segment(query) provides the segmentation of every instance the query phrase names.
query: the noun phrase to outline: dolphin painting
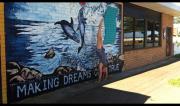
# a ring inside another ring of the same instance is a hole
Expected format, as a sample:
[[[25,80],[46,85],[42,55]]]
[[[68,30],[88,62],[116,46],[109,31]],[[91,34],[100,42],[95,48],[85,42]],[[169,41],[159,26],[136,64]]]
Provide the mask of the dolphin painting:
[[[84,18],[83,12],[84,8],[82,8],[79,10],[78,17],[78,25],[77,30],[79,30],[81,37],[81,45],[78,49],[78,54],[82,48],[84,44],[84,38],[85,30],[86,18]]]
[[[75,32],[73,25],[73,20],[71,16],[71,23],[67,22],[69,21],[63,20],[53,23],[55,24],[53,25],[60,24],[62,28],[62,31],[63,29],[65,36],[66,34],[66,38],[64,39],[68,39],[69,38],[78,43],[80,43],[80,40],[78,36],[79,36],[77,32],[76,34],[76,30]]]

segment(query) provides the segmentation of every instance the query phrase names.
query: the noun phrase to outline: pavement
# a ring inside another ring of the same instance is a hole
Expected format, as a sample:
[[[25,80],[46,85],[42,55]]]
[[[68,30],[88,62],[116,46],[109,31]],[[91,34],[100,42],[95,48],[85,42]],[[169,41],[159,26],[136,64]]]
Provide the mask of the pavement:
[[[168,80],[172,78],[180,76],[180,59],[172,57],[161,61],[138,68],[126,71],[124,71],[120,73],[116,73],[110,74],[108,79],[99,83],[97,83],[96,79],[69,86],[67,87],[58,89],[52,92],[48,92],[48,93],[32,97],[15,102],[12,104],[88,104],[119,104],[124,103],[128,104],[135,103],[142,104],[147,103],[180,103],[180,88],[172,86],[168,84]]]

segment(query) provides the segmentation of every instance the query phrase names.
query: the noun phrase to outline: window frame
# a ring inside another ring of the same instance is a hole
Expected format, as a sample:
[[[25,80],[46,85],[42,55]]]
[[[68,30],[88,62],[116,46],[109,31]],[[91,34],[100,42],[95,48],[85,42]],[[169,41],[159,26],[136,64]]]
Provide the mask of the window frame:
[[[161,40],[161,35],[162,37],[161,31],[162,27],[161,22],[156,21],[152,20],[146,19],[146,27],[148,27],[148,23],[147,25],[148,21],[149,21],[153,23],[153,29],[156,23],[157,24],[158,22],[159,26],[159,31],[158,29],[159,33],[159,38],[158,36],[159,41],[158,39],[159,43],[158,41],[158,46],[155,46],[155,37],[154,35],[153,42],[153,46],[151,47],[147,47],[146,44],[148,42],[145,42],[145,48],[150,48],[157,47],[161,47],[162,46],[161,43],[162,45]],[[146,35],[145,35],[147,38],[147,28],[146,31]],[[146,40],[147,40],[147,39],[146,38]]]
[[[134,28],[135,24],[135,20],[134,22],[135,18],[132,16],[127,16],[133,19],[133,24],[132,22],[133,26],[133,29],[132,27],[133,32],[132,30],[133,34],[132,47],[130,50],[134,49],[135,37],[135,31],[134,33],[135,27]],[[126,50],[125,49],[125,43],[124,38],[125,40],[124,32],[126,31],[123,31],[123,45],[124,51],[128,51]],[[123,30],[124,28],[124,22],[125,18],[124,20],[125,16],[123,16]]]
[[[161,32],[162,28],[162,24],[160,20],[160,22],[153,20],[152,20],[145,18],[141,18],[144,19],[144,33],[145,31],[144,35],[143,39],[144,37],[143,41],[144,39],[143,46],[142,48],[135,48],[135,32],[136,28],[135,24],[135,20],[139,18],[132,16],[128,15],[124,15],[123,18],[123,29],[124,27],[124,17],[132,17],[133,19],[133,38],[132,49],[125,49],[126,47],[124,44],[125,40],[124,42],[124,39],[123,40],[123,47],[125,52],[128,51],[137,50],[142,49],[146,49],[153,48],[162,47],[162,42],[161,37],[162,39],[162,32],[161,34],[162,30]],[[148,21],[153,22],[153,24],[154,26],[156,22],[157,23],[159,24],[159,35],[158,46],[155,46],[155,39],[153,39],[153,46],[151,47],[147,47],[146,42],[147,44],[147,33]],[[123,38],[124,38],[125,38],[124,32],[123,34]],[[161,18],[160,19],[161,21]]]
[[[134,17],[134,49],[140,49],[145,48],[145,35],[146,37],[145,32],[146,31],[145,28],[146,24],[144,23],[146,23],[144,18],[138,18]],[[144,22],[143,27],[144,31],[143,38],[143,47],[139,48],[137,48],[135,47],[136,35],[136,28],[137,30],[136,21],[137,23],[136,19],[143,19]]]

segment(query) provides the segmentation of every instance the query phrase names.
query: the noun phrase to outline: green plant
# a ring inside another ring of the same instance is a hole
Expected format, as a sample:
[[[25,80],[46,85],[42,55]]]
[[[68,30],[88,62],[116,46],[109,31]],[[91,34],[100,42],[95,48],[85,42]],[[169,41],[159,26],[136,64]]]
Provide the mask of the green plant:
[[[180,43],[177,43],[177,47],[179,47],[180,45]]]
[[[176,54],[175,56],[176,58],[180,58],[180,54]]]
[[[175,24],[179,24],[180,22],[180,17],[174,17],[174,22]]]
[[[180,42],[177,42],[176,40],[175,44],[178,48],[180,46]]]
[[[170,85],[178,87],[180,87],[180,78],[174,78],[176,79],[172,79],[168,81]]]

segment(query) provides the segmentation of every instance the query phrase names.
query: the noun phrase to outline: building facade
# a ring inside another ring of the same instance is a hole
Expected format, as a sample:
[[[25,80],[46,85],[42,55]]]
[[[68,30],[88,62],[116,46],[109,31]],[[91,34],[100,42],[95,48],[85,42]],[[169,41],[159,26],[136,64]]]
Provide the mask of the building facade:
[[[173,28],[173,16],[171,15],[156,11],[142,7],[140,7],[134,4],[125,4],[124,7],[124,17],[127,18],[131,18],[132,22],[131,23],[135,22],[134,23],[134,25],[132,29],[133,30],[131,34],[132,38],[134,35],[134,39],[131,39],[131,44],[130,44],[125,41],[129,39],[127,38],[126,37],[126,36],[130,36],[128,32],[124,34],[124,45],[125,65],[125,69],[131,69],[146,65],[157,61],[162,60],[169,56],[173,56],[172,34]],[[145,33],[139,34],[138,30]],[[125,22],[124,27],[127,26]],[[154,37],[150,36],[154,34]]]
[[[99,21],[103,15],[104,18],[103,31],[103,37],[104,47],[107,55],[108,63],[108,68],[110,73],[116,72],[127,71],[127,70],[143,66],[164,59],[173,55],[172,39],[173,23],[173,16],[179,15],[177,11],[164,6],[162,4],[150,3],[107,3],[103,2],[95,3],[75,2],[77,3],[0,3],[0,15],[1,21],[0,25],[1,43],[1,85],[2,103],[7,103],[17,101],[32,96],[41,94],[84,81],[92,79],[97,77],[98,67],[98,59],[96,55],[96,39]],[[154,6],[160,8],[154,10]]]

